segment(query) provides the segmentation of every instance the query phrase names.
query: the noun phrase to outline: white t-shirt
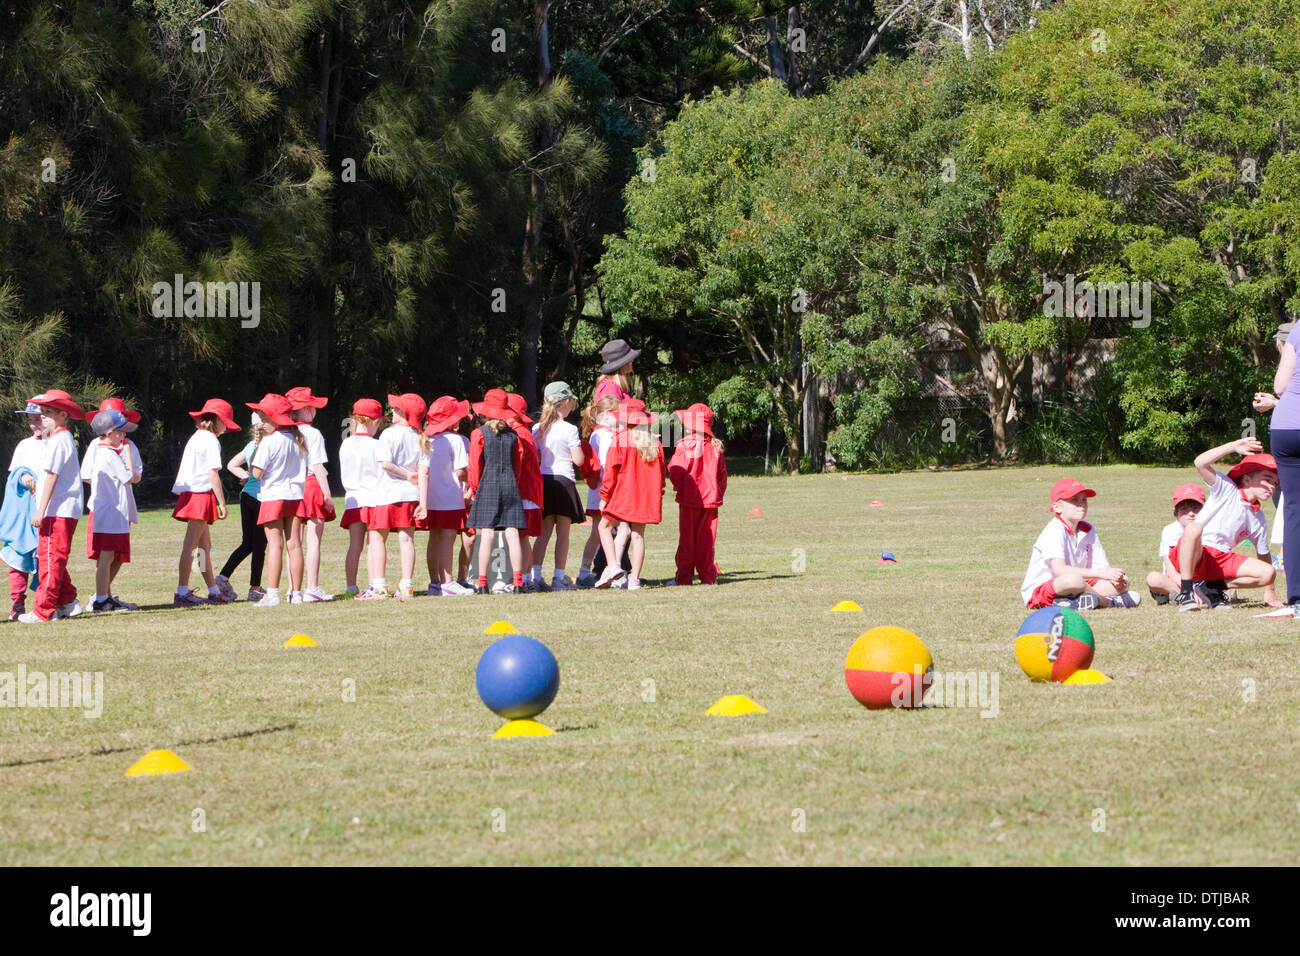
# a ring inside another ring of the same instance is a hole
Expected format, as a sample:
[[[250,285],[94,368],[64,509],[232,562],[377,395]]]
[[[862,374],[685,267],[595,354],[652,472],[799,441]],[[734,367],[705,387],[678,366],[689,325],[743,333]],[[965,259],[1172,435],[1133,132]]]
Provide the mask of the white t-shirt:
[[[602,426],[597,426],[588,437],[588,442],[596,455],[601,467],[601,477],[603,480],[603,471],[606,454],[612,434],[608,429]],[[600,510],[600,484],[598,481],[597,487],[588,489],[586,509],[594,511]]]
[[[1071,533],[1063,520],[1054,515],[1040,534],[1033,547],[1030,563],[1021,588],[1022,599],[1027,607],[1037,587],[1055,577],[1048,561],[1056,558],[1063,559],[1068,566],[1079,568],[1094,568],[1099,569],[1110,566],[1095,529],[1087,521],[1081,521],[1075,533]]]
[[[417,471],[421,456],[419,433],[409,426],[394,425],[384,430],[378,440],[377,460],[381,463],[375,506],[410,501],[418,501],[418,489],[415,484],[395,477],[382,468],[382,463],[387,461],[402,469],[413,473]]]
[[[84,482],[93,482],[94,462],[98,447],[104,442],[101,436],[91,440],[83,457],[81,468],[81,476]],[[127,450],[123,455],[129,455],[128,466],[134,473],[143,475],[143,468],[141,456],[133,441],[127,438],[124,445]],[[129,523],[138,523],[138,513],[134,496],[134,487],[129,481],[132,476],[128,476],[126,495]],[[95,497],[92,486],[92,493],[86,504],[87,511],[94,513],[95,507]]]
[[[19,442],[14,451],[9,468],[10,473],[20,467],[27,467],[33,471],[35,477],[39,482],[40,474],[43,469],[46,452],[44,441],[37,437],[31,436]]]
[[[124,445],[120,452],[98,438],[90,443],[87,454],[91,490],[87,509],[94,513],[94,529],[96,533],[111,534],[129,533],[131,520],[131,481],[130,450]],[[83,463],[83,478],[85,475],[85,463]]]
[[[299,448],[293,427],[278,430],[262,439],[255,454],[251,467],[262,469],[259,497],[260,501],[285,501],[302,500],[304,493],[306,452]]]
[[[298,426],[299,432],[303,435],[307,448],[307,460],[304,467],[309,468],[319,465],[324,465],[329,461],[323,436],[319,430],[307,423],[303,423]]]
[[[1164,561],[1168,556],[1171,549],[1180,541],[1184,531],[1183,526],[1177,519],[1168,524],[1162,529],[1157,559],[1162,569],[1164,568]]]
[[[81,519],[83,512],[83,495],[75,442],[69,430],[61,428],[43,442],[46,454],[41,471],[54,473],[53,492],[45,516]]]
[[[562,420],[554,423],[548,428],[544,439],[538,441],[538,447],[540,470],[543,475],[549,474],[575,481],[575,471],[571,452],[580,446],[580,433],[574,425]],[[536,441],[538,437],[540,425],[534,425],[532,431]]]
[[[344,488],[345,496],[344,511],[348,510],[374,506],[376,492],[380,477],[380,470],[377,459],[379,440],[376,436],[365,433],[355,433],[342,441],[340,448],[339,476]]]
[[[428,493],[426,509],[430,511],[460,511],[464,509],[464,492],[462,484],[456,475],[456,471],[468,468],[468,440],[456,433],[442,432],[431,437],[429,454],[421,456],[420,466],[428,468]]]
[[[186,492],[200,493],[213,490],[211,480],[210,471],[215,470],[219,472],[222,466],[220,442],[215,434],[203,429],[196,429],[186,445],[172,492],[177,495]]]
[[[1207,500],[1195,519],[1203,526],[1202,545],[1226,552],[1231,551],[1244,540],[1252,540],[1258,555],[1269,555],[1268,528],[1262,511],[1254,509],[1243,498],[1237,485],[1221,473],[1216,472],[1215,482],[1208,487]]]

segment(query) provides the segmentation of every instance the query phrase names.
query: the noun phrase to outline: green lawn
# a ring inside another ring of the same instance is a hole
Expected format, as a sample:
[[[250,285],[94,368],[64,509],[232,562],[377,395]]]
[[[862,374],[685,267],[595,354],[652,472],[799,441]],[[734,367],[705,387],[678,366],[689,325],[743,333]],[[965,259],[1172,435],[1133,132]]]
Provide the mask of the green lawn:
[[[1090,612],[1098,647],[1096,664],[1114,683],[1079,687],[1033,684],[1019,672],[1011,648],[1023,611],[1017,590],[1059,468],[733,480],[722,515],[719,548],[724,586],[323,605],[162,609],[0,629],[0,671],[103,671],[104,712],[97,720],[70,709],[0,709],[0,862],[8,864],[642,864],[646,863],[1279,864],[1297,860],[1300,787],[1300,623],[1252,619],[1262,606],[1184,615],[1145,602],[1136,610]],[[984,719],[975,708],[866,712],[847,694],[841,667],[857,634],[886,622],[912,629],[929,645],[938,671],[993,671],[999,676],[998,716]],[[543,721],[560,732],[546,739],[490,740],[501,722],[476,699],[473,668],[498,618],[548,643],[562,664],[562,689]],[[1150,568],[1172,489],[1192,471],[1121,466],[1071,470],[1100,491],[1089,512],[1112,559],[1140,580]],[[118,594],[145,605],[170,604],[181,528],[164,512],[147,513],[133,540],[136,561],[119,578]],[[150,748],[172,748],[195,769],[169,777],[127,778],[124,771]],[[670,503],[664,526],[651,530],[646,579],[670,577],[677,515]],[[748,694],[769,713],[737,718],[706,717],[705,709],[726,693]],[[334,524],[327,540],[325,585],[341,591],[343,536]],[[94,585],[79,528],[72,575],[86,600]],[[238,541],[232,520],[214,530],[221,559]],[[297,631],[318,640],[319,648],[280,648]],[[858,601],[864,613],[827,614],[844,597]],[[875,564],[882,548],[898,554],[899,565]],[[355,703],[343,700],[347,680],[355,682]]]

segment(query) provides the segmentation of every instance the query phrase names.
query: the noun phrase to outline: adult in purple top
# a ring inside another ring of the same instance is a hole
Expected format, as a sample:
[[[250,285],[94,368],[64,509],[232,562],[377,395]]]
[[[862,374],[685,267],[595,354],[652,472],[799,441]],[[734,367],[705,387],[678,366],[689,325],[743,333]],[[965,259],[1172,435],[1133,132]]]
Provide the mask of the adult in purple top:
[[[1300,605],[1300,369],[1297,365],[1297,348],[1300,344],[1300,328],[1293,322],[1279,328],[1277,340],[1281,358],[1273,382],[1276,395],[1261,392],[1255,395],[1253,406],[1257,412],[1273,411],[1270,422],[1270,450],[1277,462],[1282,489],[1283,523],[1283,566],[1286,571],[1287,604]]]
[[[633,349],[623,339],[614,339],[601,348],[602,365],[592,401],[592,405],[606,395],[613,395],[621,401],[634,397],[628,391],[630,384],[629,376],[632,372],[632,364],[640,355],[642,351]]]

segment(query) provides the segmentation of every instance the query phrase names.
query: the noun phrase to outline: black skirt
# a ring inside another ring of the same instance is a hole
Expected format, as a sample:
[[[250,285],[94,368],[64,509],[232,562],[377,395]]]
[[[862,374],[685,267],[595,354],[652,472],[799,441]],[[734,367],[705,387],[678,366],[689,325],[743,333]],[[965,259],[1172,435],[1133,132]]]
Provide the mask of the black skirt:
[[[585,506],[580,498],[574,481],[561,476],[543,474],[543,517],[565,517],[574,522],[580,523],[586,520]]]

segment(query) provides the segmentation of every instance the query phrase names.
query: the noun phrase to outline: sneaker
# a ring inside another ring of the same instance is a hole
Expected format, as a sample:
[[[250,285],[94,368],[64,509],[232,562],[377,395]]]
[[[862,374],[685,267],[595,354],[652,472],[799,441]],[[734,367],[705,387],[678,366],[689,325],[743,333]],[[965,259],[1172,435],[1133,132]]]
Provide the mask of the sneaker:
[[[444,596],[462,596],[474,594],[476,589],[464,587],[456,582],[445,582],[440,587],[440,593]]]
[[[403,586],[399,585],[396,594],[398,600],[404,602],[412,599],[414,595],[412,586]]]
[[[335,600],[335,595],[327,593],[319,585],[303,592],[303,598],[304,602],[327,602]]]
[[[115,605],[117,610],[128,611],[133,611],[138,610],[138,605],[130,602],[123,601],[114,594],[111,598]]]
[[[671,587],[678,586],[678,582],[676,582],[675,577],[664,582],[663,586]]]
[[[1171,596],[1171,600],[1180,612],[1187,611],[1197,611],[1201,609],[1201,604],[1197,599],[1194,593],[1180,591]]]
[[[255,603],[261,600],[266,595],[266,591],[262,588],[258,587],[251,587],[248,592],[247,597],[248,602]]]
[[[1224,590],[1224,599],[1230,604],[1236,604],[1239,600],[1238,590],[1234,588]]]
[[[594,587],[597,580],[596,576],[589,571],[580,574],[576,582],[577,589],[589,589]]]
[[[70,618],[78,616],[84,611],[78,599],[74,598],[73,601],[59,607],[56,613],[56,618]]]
[[[577,585],[566,575],[561,578],[553,579],[549,590],[556,591],[569,591],[577,589]]]
[[[302,590],[294,591],[289,591],[289,603],[292,605],[300,605],[304,603],[304,598]]]
[[[389,599],[394,595],[386,588],[376,588],[372,586],[368,586],[365,590],[354,596],[354,600],[384,600]]]
[[[1149,593],[1157,605],[1163,606],[1170,603],[1170,594],[1159,594],[1149,589]]]
[[[1115,608],[1131,608],[1139,606],[1140,602],[1140,595],[1131,590],[1109,599],[1109,606]]]
[[[537,581],[530,579],[523,584],[522,593],[527,593],[531,594],[535,593],[539,593],[540,589]]]
[[[475,591],[475,586],[466,578],[460,578],[456,583],[462,588],[471,593]]]
[[[12,611],[8,618],[9,622],[17,622],[21,614],[26,612]]]
[[[611,584],[611,588],[616,589],[626,589],[629,580],[625,572],[625,576],[617,580]]]
[[[231,603],[237,601],[237,593],[226,576],[218,573],[215,577],[215,582],[222,595],[226,599],[224,603]]]
[[[269,592],[263,594],[262,598],[253,605],[256,607],[272,607],[281,605],[281,600],[279,594],[270,594]]]
[[[491,593],[487,586],[476,586],[473,591],[474,594],[479,595],[486,595]]]
[[[92,604],[92,613],[96,614],[107,612],[112,612],[118,609],[114,603],[111,596],[102,600],[95,600]]]
[[[236,599],[233,597],[227,597],[225,593],[218,589],[217,593],[209,592],[207,599],[207,604],[218,605],[222,605],[232,603]]]
[[[1226,599],[1224,590],[1207,586],[1200,586],[1200,595],[1210,609],[1215,610],[1231,610],[1231,606]]]
[[[207,599],[200,597],[191,590],[182,595],[178,594],[174,595],[173,603],[173,607],[188,607],[192,606],[205,605],[209,603]]]
[[[639,578],[628,578],[626,586],[626,590],[638,590],[642,588],[642,584]]]
[[[25,623],[44,623],[47,621],[38,617],[34,612],[25,612],[18,615],[16,619],[18,622]]]
[[[552,591],[552,587],[543,579],[535,579],[536,589],[539,592],[544,593],[548,593]]]
[[[621,567],[607,567],[593,586],[598,589],[605,589],[611,586],[615,582],[623,578],[625,574]]]
[[[516,593],[515,587],[503,579],[499,579],[490,586],[491,593],[495,594]],[[525,593],[521,585],[517,590],[518,593]]]
[[[443,585],[431,582],[427,588],[427,594],[430,596],[440,596],[444,593],[443,589]]]

